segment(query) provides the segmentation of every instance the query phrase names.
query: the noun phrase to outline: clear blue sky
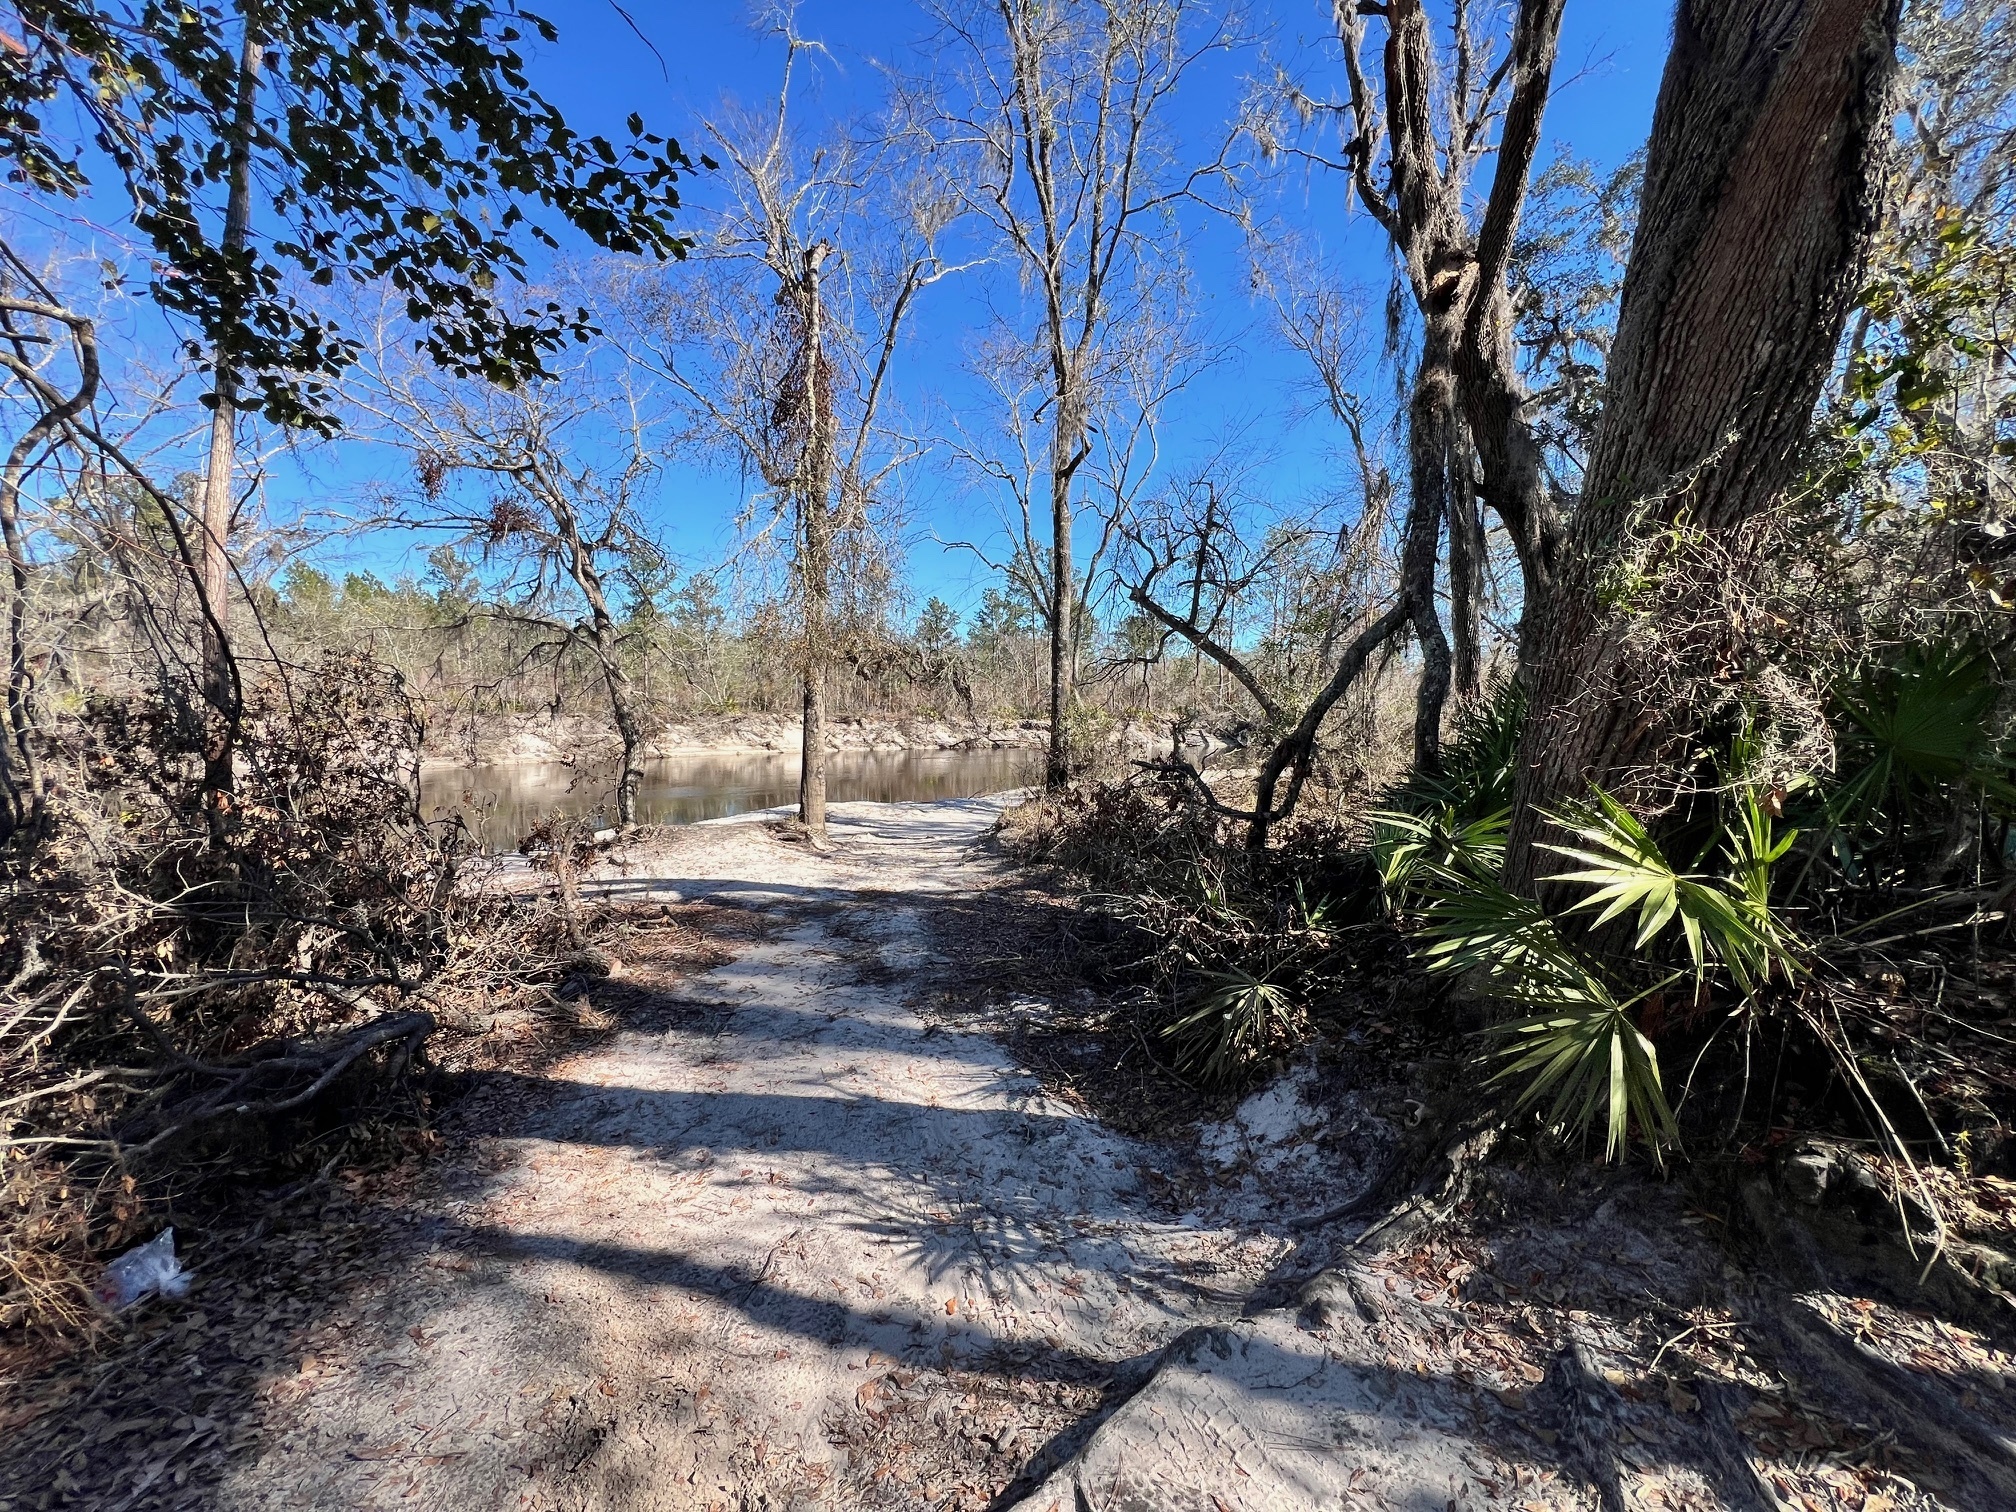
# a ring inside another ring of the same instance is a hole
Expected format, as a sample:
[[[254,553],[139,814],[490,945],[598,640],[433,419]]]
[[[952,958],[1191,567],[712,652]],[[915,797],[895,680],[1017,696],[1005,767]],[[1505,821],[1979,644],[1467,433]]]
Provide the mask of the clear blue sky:
[[[750,8],[738,4],[629,6],[636,32],[607,0],[533,0],[561,31],[560,41],[536,54],[533,78],[579,128],[617,134],[633,109],[657,129],[697,146],[695,116],[727,96],[753,100],[773,94],[781,49],[749,26]],[[1275,348],[1247,298],[1243,256],[1229,228],[1204,225],[1188,248],[1216,330],[1241,334],[1232,353],[1190,389],[1165,428],[1173,457],[1237,426],[1270,457],[1264,483],[1284,503],[1319,494],[1334,462],[1326,422],[1293,419],[1304,407],[1296,360]],[[1662,0],[1568,0],[1556,91],[1546,121],[1550,151],[1562,146],[1607,167],[1630,155],[1645,139],[1669,36],[1670,6]],[[799,30],[830,48],[814,107],[837,117],[869,111],[879,95],[876,59],[905,59],[928,28],[928,17],[907,0],[808,0],[798,13]],[[943,548],[933,540],[984,535],[995,529],[996,505],[942,470],[927,470],[913,489],[917,510],[908,577],[918,600],[936,592],[964,610],[976,602],[987,578],[970,555]],[[684,563],[703,568],[733,551],[734,479],[675,467],[653,507],[654,522]],[[919,316],[905,359],[908,384],[954,408],[977,398],[961,368],[979,289],[940,286]],[[1338,184],[1320,175],[1296,182],[1290,212],[1315,231],[1338,278],[1382,293],[1391,275],[1382,238],[1371,222],[1343,214]],[[1329,24],[1329,0],[1260,0],[1253,13],[1267,55],[1307,72],[1313,85],[1331,80],[1319,52]],[[1180,102],[1176,128],[1199,141],[1215,136],[1237,101],[1241,75],[1262,65],[1256,50],[1208,75]],[[276,476],[276,494],[317,491],[332,481],[327,457],[298,482]],[[391,570],[403,559],[398,542],[363,547],[360,558]],[[704,201],[709,186],[694,182],[691,197]]]

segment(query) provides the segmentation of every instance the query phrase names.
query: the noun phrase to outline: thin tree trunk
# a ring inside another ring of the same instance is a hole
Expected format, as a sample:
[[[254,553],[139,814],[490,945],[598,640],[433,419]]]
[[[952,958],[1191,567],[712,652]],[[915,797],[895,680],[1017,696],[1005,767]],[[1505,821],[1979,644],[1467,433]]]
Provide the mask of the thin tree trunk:
[[[824,741],[826,656],[822,650],[828,635],[829,599],[826,580],[829,553],[823,509],[815,499],[807,507],[805,523],[805,627],[808,643],[802,678],[801,772],[799,791],[800,820],[816,844],[825,843],[827,818],[827,755]]]
[[[1506,68],[1510,83],[1483,220],[1473,236],[1463,202],[1470,150],[1454,143],[1465,127],[1459,119],[1446,143],[1435,136],[1436,108],[1441,101],[1430,20],[1423,0],[1392,0],[1383,7],[1340,3],[1333,8],[1351,82],[1354,182],[1360,198],[1383,226],[1407,270],[1408,282],[1425,325],[1444,327],[1434,365],[1447,364],[1454,374],[1447,411],[1465,416],[1474,453],[1474,493],[1503,520],[1518,555],[1526,605],[1544,598],[1553,576],[1559,525],[1526,408],[1530,398],[1518,374],[1505,276],[1541,133],[1565,0],[1519,0]],[[1369,88],[1360,61],[1367,15],[1383,13],[1387,25],[1384,113]],[[1391,195],[1375,184],[1370,161],[1382,134],[1390,139]],[[1458,607],[1458,653],[1465,658],[1464,585],[1452,538],[1452,597]],[[1423,704],[1417,724],[1417,749],[1427,745],[1428,715],[1440,711]],[[1416,472],[1426,467],[1425,447],[1414,459]],[[1436,636],[1424,640],[1424,654],[1432,654]]]
[[[1477,269],[1454,361],[1476,469],[1476,491],[1507,527],[1520,567],[1522,593],[1521,638],[1534,606],[1545,600],[1555,579],[1561,532],[1560,519],[1544,469],[1541,447],[1528,420],[1529,394],[1519,373],[1514,340],[1514,313],[1504,280],[1538,148],[1566,0],[1522,0],[1512,37],[1513,88],[1500,134],[1497,166],[1475,248]]]
[[[631,694],[631,681],[621,662],[620,637],[591,548],[582,541],[577,520],[565,498],[548,489],[544,497],[555,521],[564,548],[567,568],[588,606],[588,637],[601,669],[621,747],[616,799],[618,825],[626,828],[634,825],[642,777],[643,734]]]
[[[619,650],[610,631],[597,624],[596,644],[621,745],[621,763],[616,793],[617,823],[625,829],[637,824],[637,805],[643,777],[642,764],[643,735],[630,694],[630,681],[619,660]]]
[[[584,586],[588,591],[595,649],[604,674],[605,686],[621,745],[621,763],[616,791],[617,825],[627,829],[637,824],[637,804],[642,782],[643,735],[631,696],[631,682],[621,662],[621,649],[613,617],[609,613],[598,572],[583,571]],[[576,543],[577,562],[581,561]]]
[[[1414,766],[1423,773],[1439,771],[1441,722],[1451,682],[1451,651],[1436,604],[1435,584],[1440,534],[1449,510],[1448,497],[1455,396],[1446,320],[1431,312],[1424,334],[1424,347],[1409,410],[1410,507],[1401,560],[1401,591],[1422,657],[1414,733]]]
[[[828,249],[822,241],[806,251],[802,291],[805,334],[806,451],[801,464],[800,505],[803,534],[802,545],[803,620],[801,770],[799,789],[799,818],[814,845],[824,848],[827,840],[827,776],[824,738],[826,670],[830,659],[830,538],[833,459],[830,416],[826,415],[821,384],[823,365],[823,296],[818,276]]]
[[[1052,514],[1049,741],[1044,785],[1055,792],[1069,782],[1071,767],[1069,720],[1073,702],[1075,671],[1075,569],[1072,542],[1071,490],[1079,444],[1076,396],[1060,394],[1052,442],[1051,502]]]
[[[1624,611],[1602,588],[1632,542],[1683,522],[1726,548],[1796,480],[1816,403],[1879,218],[1900,0],[1683,0],[1655,115],[1644,191],[1608,375],[1608,398],[1567,542],[1562,578],[1532,638],[1532,716],[1525,732],[1506,878],[1515,887],[1534,887],[1541,811],[1601,784],[1655,808],[1690,735],[1691,708],[1629,664]]]
[[[235,790],[234,753],[240,717],[235,674],[227,642],[230,574],[229,539],[234,490],[237,377],[234,354],[221,346],[215,354],[213,411],[202,503],[203,535],[201,561],[203,586],[211,607],[203,632],[203,690],[212,715],[204,749],[204,801],[213,844],[221,839]],[[227,205],[221,249],[228,260],[241,256],[248,245],[250,221],[250,144],[262,54],[257,6],[247,6],[233,127]]]
[[[22,833],[33,839],[41,833],[46,804],[46,784],[42,767],[34,692],[36,678],[27,650],[27,621],[32,574],[19,515],[20,493],[32,456],[96,398],[100,375],[93,322],[62,310],[12,300],[10,308],[64,322],[72,329],[79,353],[79,386],[72,395],[60,396],[43,384],[33,384],[43,403],[42,413],[11,447],[0,475],[0,527],[9,566],[7,739],[0,741],[0,785],[5,785],[7,802],[0,842]]]
[[[1450,427],[1451,445],[1448,467],[1447,529],[1449,548],[1450,627],[1453,643],[1453,685],[1460,705],[1474,704],[1481,696],[1480,633],[1485,541],[1478,503],[1470,433],[1459,416]]]
[[[1264,850],[1271,826],[1292,812],[1312,766],[1317,735],[1330,710],[1362,673],[1372,654],[1407,627],[1412,609],[1404,596],[1360,633],[1342,655],[1327,684],[1307,707],[1296,726],[1281,739],[1263,763],[1256,780],[1255,808],[1249,823],[1246,843],[1249,850]],[[1283,775],[1289,778],[1289,790],[1277,805],[1276,794]]]

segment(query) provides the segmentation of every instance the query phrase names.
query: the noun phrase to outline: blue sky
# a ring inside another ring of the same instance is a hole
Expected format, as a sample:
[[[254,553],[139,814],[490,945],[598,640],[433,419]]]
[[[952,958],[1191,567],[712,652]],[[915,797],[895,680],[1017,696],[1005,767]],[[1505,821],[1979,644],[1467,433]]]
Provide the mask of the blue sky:
[[[729,96],[753,101],[773,95],[782,48],[749,25],[750,8],[738,3],[628,6],[635,30],[608,0],[532,0],[560,28],[560,41],[535,53],[533,79],[578,128],[620,135],[629,112],[698,148],[697,116]],[[1298,359],[1278,348],[1247,296],[1246,259],[1230,226],[1199,222],[1186,248],[1213,328],[1228,352],[1189,388],[1165,421],[1165,456],[1173,462],[1235,429],[1264,457],[1259,481],[1283,505],[1315,497],[1335,469],[1331,429],[1322,419],[1306,419]],[[1568,0],[1556,93],[1547,117],[1548,142],[1609,167],[1644,142],[1666,50],[1670,10],[1663,0]],[[799,31],[827,46],[812,111],[836,119],[872,111],[879,96],[878,59],[913,65],[930,21],[907,0],[807,0],[798,13]],[[1187,140],[1214,140],[1237,103],[1244,76],[1278,59],[1319,89],[1341,81],[1321,50],[1329,25],[1329,0],[1261,0],[1252,13],[1261,45],[1201,75],[1180,102],[1173,125]],[[963,610],[976,603],[989,576],[970,554],[944,548],[940,540],[985,537],[996,530],[997,504],[948,469],[927,464],[910,481],[914,520],[906,573],[917,602],[938,593]],[[972,282],[934,287],[912,328],[900,380],[910,393],[954,414],[980,399],[964,367],[985,287]],[[654,525],[685,567],[704,569],[732,554],[739,484],[733,476],[675,463],[648,508]],[[1320,174],[1283,181],[1280,212],[1312,233],[1334,278],[1367,289],[1374,312],[1391,277],[1383,239],[1369,220],[1344,214],[1337,182]],[[269,494],[278,513],[339,501],[375,469],[406,470],[401,458],[341,443],[275,469]],[[383,537],[322,550],[326,566],[367,565],[387,573],[417,568],[419,553],[407,539]],[[689,199],[703,204],[714,192],[704,176],[688,185]]]

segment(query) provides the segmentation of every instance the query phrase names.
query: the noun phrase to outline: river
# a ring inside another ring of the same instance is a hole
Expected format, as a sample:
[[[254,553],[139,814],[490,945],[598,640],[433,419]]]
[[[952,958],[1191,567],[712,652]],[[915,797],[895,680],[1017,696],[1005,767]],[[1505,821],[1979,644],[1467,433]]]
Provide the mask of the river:
[[[572,816],[602,817],[613,825],[613,770],[606,766],[516,762],[475,767],[429,767],[421,775],[423,811],[431,819],[463,813],[487,850],[512,851],[534,823],[557,810]],[[841,751],[828,753],[828,800],[888,802],[971,797],[1026,785],[1041,778],[1043,752],[1024,749],[991,750]],[[795,803],[800,763],[795,753],[726,753],[657,758],[646,763],[637,816],[644,823],[678,825]]]

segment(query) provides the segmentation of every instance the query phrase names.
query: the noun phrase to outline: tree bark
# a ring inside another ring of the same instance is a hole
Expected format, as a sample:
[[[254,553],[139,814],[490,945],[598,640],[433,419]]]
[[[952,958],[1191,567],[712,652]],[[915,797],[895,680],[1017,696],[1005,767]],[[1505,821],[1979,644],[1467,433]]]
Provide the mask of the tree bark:
[[[1326,685],[1310,703],[1295,727],[1280,740],[1264,762],[1256,778],[1255,807],[1248,818],[1247,849],[1258,851],[1265,849],[1271,827],[1293,811],[1312,766],[1317,735],[1328,713],[1364,670],[1372,655],[1407,626],[1411,608],[1405,596],[1360,632],[1343,654]],[[1276,794],[1283,775],[1289,778],[1289,790],[1277,805]]]
[[[1545,475],[1541,448],[1526,414],[1530,396],[1519,373],[1514,340],[1514,318],[1505,276],[1538,148],[1565,0],[1522,0],[1510,48],[1513,85],[1500,135],[1498,161],[1475,247],[1477,265],[1455,357],[1459,391],[1477,464],[1476,491],[1505,524],[1520,565],[1522,593],[1521,638],[1534,606],[1546,599],[1555,577],[1561,530],[1559,514]]]
[[[637,824],[637,805],[643,777],[642,763],[643,735],[630,694],[630,680],[620,661],[620,649],[615,643],[614,628],[605,615],[598,617],[595,633],[596,647],[621,744],[621,761],[616,792],[616,815],[619,826],[628,828]]]
[[[1369,8],[1341,3],[1335,11],[1349,71],[1356,139],[1351,148],[1355,188],[1398,252],[1426,331],[1409,426],[1427,422],[1429,433],[1410,437],[1410,470],[1415,491],[1431,490],[1452,530],[1450,569],[1455,658],[1439,625],[1430,625],[1437,544],[1412,513],[1402,571],[1418,601],[1414,625],[1425,659],[1416,720],[1416,762],[1432,768],[1439,759],[1439,723],[1453,674],[1462,696],[1473,697],[1478,675],[1475,635],[1482,584],[1480,499],[1503,520],[1519,558],[1525,604],[1543,599],[1551,581],[1560,527],[1526,410],[1530,398],[1517,372],[1511,307],[1504,280],[1538,145],[1566,0],[1519,0],[1505,71],[1510,83],[1483,220],[1472,232],[1463,196],[1485,119],[1463,120],[1472,103],[1458,86],[1447,141],[1437,140],[1434,110],[1441,101],[1432,33],[1423,0],[1392,0],[1385,9],[1383,120],[1359,60]],[[1372,157],[1382,136],[1390,138],[1391,194],[1383,194],[1371,178]],[[1441,481],[1430,478],[1431,455],[1439,446]]]
[[[234,798],[234,752],[240,719],[235,672],[227,643],[230,575],[229,539],[234,489],[237,376],[234,354],[221,346],[214,354],[214,401],[202,502],[203,535],[201,558],[203,589],[211,607],[202,631],[203,694],[212,711],[204,747],[204,804],[213,845],[221,841]],[[230,149],[230,169],[225,222],[220,247],[228,261],[245,255],[250,227],[250,146],[262,54],[257,5],[247,5]]]
[[[570,499],[556,477],[535,465],[523,475],[550,514],[562,549],[564,566],[585,600],[588,609],[587,638],[600,667],[621,746],[616,798],[618,825],[628,828],[637,822],[637,802],[642,781],[643,734],[631,695],[631,681],[621,661],[621,638],[616,619],[609,607],[603,576],[596,562],[596,547],[583,539],[580,522]]]
[[[0,787],[5,789],[5,808],[0,810],[0,844],[24,834],[31,845],[42,833],[46,812],[47,789],[39,744],[42,734],[35,696],[36,675],[28,648],[28,619],[32,572],[19,510],[22,487],[35,454],[93,402],[99,390],[100,368],[93,321],[67,310],[35,301],[4,298],[0,302],[7,315],[26,314],[67,326],[78,353],[79,383],[71,395],[60,394],[20,356],[18,342],[12,352],[0,352],[0,365],[14,371],[40,403],[41,412],[10,449],[0,473],[0,539],[4,539],[11,590],[8,609],[7,738],[0,740]]]
[[[1447,311],[1431,312],[1424,336],[1424,348],[1409,409],[1410,507],[1401,557],[1401,597],[1408,610],[1422,662],[1417,693],[1413,746],[1415,769],[1431,773],[1440,770],[1440,727],[1451,683],[1452,656],[1436,603],[1435,584],[1441,530],[1449,511],[1449,469],[1454,433],[1455,384],[1447,336]]]
[[[1449,613],[1453,655],[1453,690],[1462,706],[1474,703],[1481,697],[1480,651],[1485,541],[1478,505],[1472,444],[1468,427],[1459,416],[1451,426],[1446,509],[1448,546]]]
[[[1076,470],[1083,460],[1082,424],[1073,376],[1068,371],[1060,377],[1057,420],[1053,429],[1051,469],[1050,676],[1049,738],[1045,774],[1045,788],[1055,791],[1067,785],[1071,772],[1069,720],[1074,698],[1076,655],[1076,578],[1072,539],[1073,518],[1071,492]]]
[[[1534,887],[1540,812],[1601,783],[1652,809],[1671,774],[1661,770],[1688,742],[1689,709],[1627,664],[1625,611],[1604,588],[1639,540],[1682,523],[1727,547],[1796,480],[1815,405],[1880,215],[1890,82],[1895,71],[1899,0],[1682,0],[1655,115],[1642,202],[1609,370],[1609,391],[1556,590],[1541,609],[1528,665],[1533,713],[1525,732],[1506,878],[1516,888]]]
[[[801,766],[799,790],[800,821],[815,846],[824,847],[827,840],[827,780],[824,738],[826,670],[830,659],[829,638],[832,474],[831,417],[826,413],[821,386],[823,298],[819,273],[829,249],[822,241],[805,251],[801,292],[804,326],[804,374],[806,417],[805,450],[800,469],[800,510],[803,535],[801,565],[803,624]]]

